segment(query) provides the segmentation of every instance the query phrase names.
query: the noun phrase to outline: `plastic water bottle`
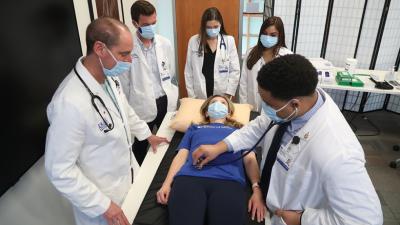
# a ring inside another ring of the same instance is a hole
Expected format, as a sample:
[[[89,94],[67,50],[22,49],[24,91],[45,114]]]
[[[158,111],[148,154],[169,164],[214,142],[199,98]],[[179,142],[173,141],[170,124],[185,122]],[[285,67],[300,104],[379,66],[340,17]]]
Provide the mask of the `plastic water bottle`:
[[[387,81],[389,81],[396,80],[395,71],[395,66],[393,66],[388,73],[387,72],[384,79]]]

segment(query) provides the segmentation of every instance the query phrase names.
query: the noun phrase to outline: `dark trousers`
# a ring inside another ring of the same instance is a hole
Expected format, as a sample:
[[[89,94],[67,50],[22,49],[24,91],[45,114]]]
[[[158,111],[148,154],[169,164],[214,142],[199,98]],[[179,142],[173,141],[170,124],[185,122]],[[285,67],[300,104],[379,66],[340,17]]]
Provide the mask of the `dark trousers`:
[[[157,130],[159,128],[164,118],[167,111],[168,101],[167,96],[165,95],[155,100],[157,101],[156,102],[157,108],[157,115],[155,119],[147,124],[151,131],[153,130],[154,126],[157,126]],[[136,138],[135,138],[133,146],[133,152],[138,163],[141,165],[147,153],[148,148],[149,144],[147,140],[140,141]]]
[[[186,176],[175,177],[168,201],[169,221],[171,225],[205,225],[243,225],[245,221],[246,211],[246,206],[247,208],[245,189],[240,183],[233,181],[217,179]]]

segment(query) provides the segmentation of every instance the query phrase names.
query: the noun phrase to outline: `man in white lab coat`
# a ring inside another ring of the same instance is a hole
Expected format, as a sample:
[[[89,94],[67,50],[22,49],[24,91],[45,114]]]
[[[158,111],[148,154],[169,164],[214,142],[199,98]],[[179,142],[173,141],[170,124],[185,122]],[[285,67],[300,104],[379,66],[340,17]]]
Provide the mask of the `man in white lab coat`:
[[[133,25],[138,29],[133,34],[133,40],[135,47],[132,53],[133,60],[131,72],[121,77],[123,89],[131,106],[142,120],[146,121],[151,131],[155,126],[159,128],[167,111],[175,111],[177,106],[178,92],[175,75],[175,58],[170,41],[163,37],[155,33],[155,25],[157,21],[157,16],[156,11],[153,5],[147,1],[143,0],[137,0],[131,7],[131,14]],[[135,139],[133,148],[135,156],[140,166],[141,165],[147,153],[148,143],[146,140],[142,141]]]
[[[364,165],[365,159],[362,147],[345,119],[336,105],[327,93],[316,87],[318,81],[316,70],[308,60],[299,55],[286,55],[275,59],[261,68],[257,78],[259,92],[262,100],[262,106],[264,113],[244,127],[215,145],[208,145],[202,146],[193,153],[193,161],[198,163],[200,168],[219,154],[228,150],[232,151],[251,148],[261,137],[262,153],[262,173],[260,186],[266,196],[267,207],[273,213],[272,224],[303,225],[343,225],[351,224],[364,225],[368,224],[379,225],[383,222],[380,202]],[[272,126],[271,132],[262,137],[267,128],[274,123],[279,126]]]
[[[93,21],[88,27],[86,32],[87,56],[80,58],[69,75],[61,83],[48,106],[47,111],[50,126],[47,133],[45,157],[45,166],[47,175],[52,183],[61,194],[71,201],[77,225],[119,224],[124,225],[129,224],[120,207],[126,195],[138,172],[139,167],[131,149],[131,141],[134,136],[141,140],[147,139],[154,148],[166,139],[152,135],[145,122],[139,119],[126,100],[117,77],[130,69],[132,45],[132,37],[127,27],[119,21],[109,18],[102,18]]]

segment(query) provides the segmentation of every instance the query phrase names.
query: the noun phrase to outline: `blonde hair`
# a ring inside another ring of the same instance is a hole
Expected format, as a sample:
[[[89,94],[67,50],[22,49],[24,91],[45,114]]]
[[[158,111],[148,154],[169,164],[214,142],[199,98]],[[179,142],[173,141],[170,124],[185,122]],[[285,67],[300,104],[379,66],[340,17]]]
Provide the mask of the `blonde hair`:
[[[202,115],[203,119],[206,122],[199,123],[203,125],[205,124],[209,124],[210,122],[210,118],[206,116],[206,112],[208,111],[208,107],[210,104],[211,100],[215,98],[216,97],[220,97],[225,99],[228,104],[228,114],[226,118],[225,125],[237,128],[240,128],[244,125],[232,118],[232,117],[234,113],[234,105],[231,100],[224,96],[220,95],[214,95],[212,96],[211,96],[207,99],[205,101],[202,105],[200,109],[200,114]]]

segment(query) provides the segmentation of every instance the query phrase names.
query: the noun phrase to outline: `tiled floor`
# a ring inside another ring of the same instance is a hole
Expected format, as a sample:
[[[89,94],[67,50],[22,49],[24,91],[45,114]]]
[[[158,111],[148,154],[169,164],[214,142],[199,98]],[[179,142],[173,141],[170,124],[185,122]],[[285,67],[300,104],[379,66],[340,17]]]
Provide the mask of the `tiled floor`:
[[[356,130],[355,131],[358,136],[360,141],[364,148],[367,162],[366,166],[370,176],[380,198],[384,217],[384,225],[400,225],[400,168],[394,169],[388,166],[391,161],[400,158],[400,151],[393,151],[393,145],[400,144],[400,115],[389,112],[381,111],[363,114],[369,119],[365,119],[359,114],[351,123]],[[379,127],[379,134],[374,136],[368,136],[368,135],[377,133],[375,128],[371,126],[368,122],[368,120],[375,124],[378,129]],[[347,118],[351,118],[353,116],[348,114]],[[344,113],[346,116],[347,112]]]

